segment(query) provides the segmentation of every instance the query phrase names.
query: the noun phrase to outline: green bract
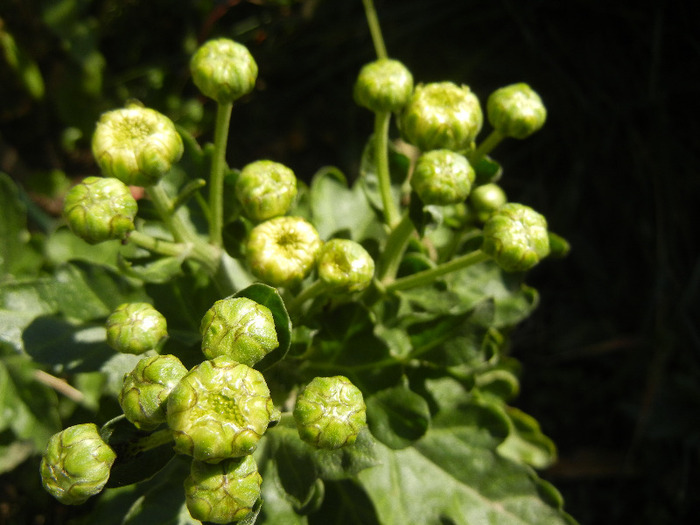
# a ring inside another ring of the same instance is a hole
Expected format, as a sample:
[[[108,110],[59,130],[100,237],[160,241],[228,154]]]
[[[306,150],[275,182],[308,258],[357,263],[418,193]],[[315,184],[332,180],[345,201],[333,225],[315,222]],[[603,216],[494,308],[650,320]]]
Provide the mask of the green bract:
[[[475,178],[475,171],[464,156],[449,150],[442,149],[423,153],[418,159],[411,180],[411,185],[424,204],[445,205],[456,204],[465,200],[469,194]]]
[[[304,388],[297,398],[293,413],[299,435],[304,441],[316,447],[326,449],[336,449],[354,442],[358,434],[366,424],[366,408],[361,391],[356,387],[344,376],[316,377]]]
[[[66,195],[63,208],[63,213],[72,232],[89,243],[94,244],[113,239],[124,239],[134,228],[134,219],[138,210],[137,204],[128,187],[116,178],[87,177],[79,184],[73,187]]]
[[[251,230],[246,246],[247,260],[254,275],[266,283],[275,286],[288,286],[298,283],[310,272],[314,265],[322,243],[316,229],[307,221],[299,217],[288,217],[284,216],[272,219],[259,224]]]
[[[167,322],[164,316],[148,303],[123,303],[106,319],[107,343],[118,352],[132,354],[141,354],[150,350],[157,350],[167,337]]]
[[[472,190],[469,196],[469,203],[476,214],[477,218],[480,222],[485,222],[491,214],[507,202],[507,196],[501,187],[493,183],[489,183],[477,187]]]
[[[154,110],[134,105],[126,108],[114,110],[103,114],[98,123],[92,139],[92,148],[93,154],[103,173],[107,176],[116,178],[128,185],[149,186],[158,182],[182,156],[184,149],[182,140],[171,120]]]
[[[170,355],[159,355],[141,359],[131,372],[125,375],[122,388],[119,395],[119,403],[127,419],[141,430],[151,430],[166,420],[165,406],[169,394],[187,372],[187,370],[177,357]]]
[[[482,250],[493,258],[500,267],[509,272],[525,271],[535,266],[538,262],[549,254],[550,250],[546,219],[530,207],[515,203],[509,203],[502,206],[491,215],[484,226]]]
[[[356,241],[341,239],[333,239],[324,244],[319,255],[317,265],[319,277],[328,288],[334,292],[347,293],[364,290],[370,283],[374,275],[375,265],[374,261],[367,251]]]
[[[249,455],[243,458],[224,460],[217,464],[210,464],[199,461],[193,460],[190,472],[184,483],[187,508],[193,518],[205,522],[224,524],[240,520],[250,514],[255,504],[260,497],[260,488],[262,480],[253,456]]]
[[[487,101],[487,114],[489,122],[498,132],[505,136],[520,139],[527,137],[538,130],[544,125],[546,118],[546,110],[539,95],[524,83],[518,83],[498,89],[490,95]]]
[[[468,86],[458,86],[450,81],[416,86],[412,96],[400,116],[399,125],[403,138],[423,151],[438,149],[447,149],[459,152],[464,152],[473,148],[473,143],[483,124],[483,115],[478,99]]]
[[[394,112],[400,110],[408,101],[413,89],[413,78],[409,70],[400,61],[389,59],[379,59],[366,65],[361,69],[354,87],[354,98],[357,104],[376,112]]]
[[[297,181],[294,172],[289,168],[279,163],[267,160],[262,160],[246,165],[241,172],[236,182],[235,189],[236,195],[242,206],[245,216],[257,223],[286,213],[295,199],[297,192]]]
[[[257,78],[258,70],[257,64],[248,50],[245,46],[226,38],[221,38],[206,42],[196,52],[191,59],[190,66],[193,82],[203,94],[223,104],[228,104],[249,93],[253,90]]]
[[[230,297],[215,302],[202,319],[200,329],[203,338],[202,345],[202,350],[205,356],[209,359],[222,355],[226,355],[236,361],[251,367],[279,345],[273,317],[269,308],[245,297]]]
[[[220,356],[214,359],[202,362],[187,373],[169,395],[167,406],[167,423],[172,430],[177,452],[190,455],[201,461],[216,463],[225,459],[247,455],[254,451],[260,438],[266,430],[274,411],[274,407],[267,384],[259,372],[226,356]]]
[[[111,467],[116,458],[116,454],[101,438],[95,424],[89,423],[69,427],[51,437],[49,441],[42,459],[40,469],[43,487],[61,503],[72,505],[80,504],[101,491],[109,478]]]

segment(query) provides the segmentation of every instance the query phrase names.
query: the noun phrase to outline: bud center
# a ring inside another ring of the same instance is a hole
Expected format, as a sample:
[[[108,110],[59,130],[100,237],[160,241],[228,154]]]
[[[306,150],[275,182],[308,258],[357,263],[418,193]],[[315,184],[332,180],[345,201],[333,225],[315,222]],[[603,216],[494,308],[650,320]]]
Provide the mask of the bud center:
[[[208,410],[209,410],[228,421],[233,423],[239,427],[243,427],[245,424],[245,420],[235,398],[221,393],[210,393],[207,397],[205,401]]]

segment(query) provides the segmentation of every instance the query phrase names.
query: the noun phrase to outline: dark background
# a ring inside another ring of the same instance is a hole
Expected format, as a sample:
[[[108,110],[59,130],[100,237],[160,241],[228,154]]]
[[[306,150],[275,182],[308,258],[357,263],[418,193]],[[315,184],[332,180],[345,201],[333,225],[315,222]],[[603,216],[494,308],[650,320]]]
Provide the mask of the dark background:
[[[483,102],[495,88],[524,80],[540,93],[548,109],[548,124],[529,140],[503,142],[492,154],[505,167],[502,185],[512,200],[531,205],[547,217],[551,227],[574,246],[567,260],[543,262],[527,280],[541,292],[541,307],[514,334],[512,353],[523,362],[522,390],[514,404],[534,416],[559,447],[560,461],[542,475],[562,490],[568,511],[583,525],[610,523],[693,524],[700,506],[700,377],[698,201],[700,194],[698,100],[700,93],[700,42],[697,17],[690,16],[691,2],[560,0],[375,0],[389,54],[407,64],[418,82],[449,80],[469,85]],[[50,211],[62,186],[45,183],[52,170],[74,178],[94,173],[88,139],[97,116],[132,97],[173,116],[196,132],[208,128],[196,105],[177,103],[198,97],[188,77],[187,56],[193,45],[212,36],[231,36],[247,44],[260,67],[257,91],[234,106],[229,162],[236,167],[265,156],[287,164],[306,180],[321,166],[334,164],[352,177],[373,121],[370,113],[353,105],[350,91],[359,68],[375,56],[360,0],[307,0],[295,2],[194,1],[142,0],[77,2],[74,19],[47,18],[48,0],[0,0],[0,22],[36,61],[46,82],[46,97],[37,101],[28,96],[0,56],[0,168],[19,180]],[[104,57],[99,86],[86,87],[95,55]]]

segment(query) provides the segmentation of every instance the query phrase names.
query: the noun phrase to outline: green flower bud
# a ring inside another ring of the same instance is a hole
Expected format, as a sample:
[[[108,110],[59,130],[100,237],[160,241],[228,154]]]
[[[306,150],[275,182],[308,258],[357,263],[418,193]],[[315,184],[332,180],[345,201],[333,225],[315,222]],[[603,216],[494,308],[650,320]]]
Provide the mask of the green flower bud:
[[[400,117],[399,125],[403,138],[423,151],[438,149],[447,149],[459,152],[464,152],[473,148],[473,143],[483,124],[483,115],[477,96],[466,86],[460,87],[450,82],[417,85],[412,96]]]
[[[176,451],[209,463],[217,463],[225,459],[251,454],[255,449],[260,438],[264,433],[275,411],[268,387],[261,373],[226,356],[220,356],[193,367],[172,391],[167,402],[167,422],[173,433]]]
[[[204,95],[222,104],[228,104],[249,93],[253,90],[257,78],[258,70],[257,64],[248,50],[245,46],[229,39],[221,38],[206,42],[196,51],[191,60],[190,67],[194,83]]]
[[[113,178],[87,177],[79,184],[70,189],[64,200],[63,213],[72,232],[84,240],[92,244],[114,239],[124,239],[134,228],[134,219],[138,210],[137,204],[128,187],[120,181]]]
[[[103,114],[98,123],[92,139],[92,153],[105,176],[115,177],[128,185],[149,186],[158,182],[163,175],[170,171],[172,164],[178,161],[183,153],[184,149],[182,140],[171,120],[154,110],[134,105],[125,108],[114,110]]]
[[[310,272],[314,265],[322,243],[316,229],[308,222],[302,218],[285,216],[271,219],[257,225],[251,231],[246,246],[247,260],[253,274],[264,282],[273,286],[289,286],[299,282]]]
[[[344,293],[350,293],[364,290],[370,283],[374,275],[375,263],[367,251],[356,241],[342,239],[331,239],[321,249],[317,264],[319,278],[328,287],[335,292]]]
[[[487,101],[487,114],[489,122],[501,135],[518,139],[524,139],[541,128],[545,122],[547,113],[540,96],[525,83],[518,83],[498,89],[490,95]]]
[[[394,112],[400,110],[408,101],[413,90],[413,77],[409,70],[399,61],[390,59],[379,59],[366,65],[361,69],[354,87],[354,99],[357,104],[374,112]]]
[[[333,377],[315,377],[298,396],[293,413],[299,435],[304,441],[316,447],[326,449],[336,449],[354,442],[358,434],[366,424],[366,408],[361,391],[344,376]]]
[[[477,187],[472,190],[469,196],[469,203],[475,213],[478,220],[482,223],[486,221],[491,214],[507,202],[507,196],[501,187],[494,183],[489,183]]]
[[[107,343],[118,352],[138,355],[159,348],[167,337],[167,322],[164,316],[148,303],[123,303],[107,318],[106,324],[107,334]]]
[[[424,204],[433,205],[445,205],[456,204],[465,200],[469,194],[475,178],[475,171],[464,156],[449,150],[441,149],[423,153],[417,160],[411,180],[411,185]]]
[[[166,421],[166,402],[169,394],[187,372],[187,370],[177,357],[170,355],[157,355],[140,360],[132,371],[124,376],[123,386],[119,395],[119,403],[127,419],[141,430],[151,430]]]
[[[530,207],[515,203],[506,203],[491,215],[484,226],[482,250],[494,259],[499,266],[509,272],[525,271],[535,266],[538,262],[549,254],[550,250],[546,219]]]
[[[189,476],[184,481],[186,504],[192,518],[205,522],[224,524],[241,520],[251,513],[255,504],[260,499],[262,478],[258,472],[257,465],[252,455],[241,458],[225,460],[217,464],[210,464],[199,461],[193,460]]]
[[[269,308],[245,297],[231,297],[215,302],[202,319],[200,327],[200,331],[203,337],[202,350],[205,356],[209,359],[222,355],[226,355],[236,361],[251,367],[279,345],[273,316]]]
[[[63,504],[75,505],[83,503],[90,497],[100,492],[109,479],[110,470],[116,458],[116,454],[102,439],[95,424],[90,423],[72,426],[52,436],[49,441],[41,462],[40,469],[43,486],[50,494]]]
[[[284,215],[291,206],[297,194],[297,181],[294,172],[289,168],[279,163],[267,160],[262,160],[246,165],[241,172],[236,182],[235,189],[236,195],[242,206],[245,215],[250,219],[256,222],[260,222],[277,216]]]

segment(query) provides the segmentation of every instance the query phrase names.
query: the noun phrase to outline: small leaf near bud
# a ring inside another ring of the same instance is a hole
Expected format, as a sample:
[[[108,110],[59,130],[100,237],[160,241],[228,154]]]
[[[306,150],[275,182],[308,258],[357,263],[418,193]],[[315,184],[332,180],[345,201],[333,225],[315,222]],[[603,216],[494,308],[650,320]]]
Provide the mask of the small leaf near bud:
[[[254,88],[258,72],[258,66],[249,51],[244,45],[225,38],[206,41],[194,54],[190,62],[190,66],[193,82],[204,95],[222,104],[228,104],[251,92]]]
[[[411,185],[425,205],[445,205],[456,204],[465,200],[469,194],[475,178],[475,171],[464,156],[449,150],[441,149],[423,153],[418,159],[411,180]]]
[[[547,113],[540,96],[525,83],[518,83],[498,89],[490,95],[487,101],[487,114],[489,122],[501,135],[518,139],[524,139],[540,129],[545,123]]]
[[[167,338],[167,322],[164,316],[148,303],[123,303],[107,318],[106,324],[107,332],[107,343],[118,352],[139,355],[151,350],[157,350]]]
[[[379,59],[366,65],[361,69],[354,87],[354,99],[357,104],[374,112],[395,112],[400,110],[408,101],[413,90],[413,78],[411,73],[401,62],[391,59]]]
[[[236,195],[242,206],[244,214],[253,221],[260,222],[286,213],[291,206],[297,194],[297,180],[293,170],[279,163],[267,160],[260,160],[247,165],[243,168],[236,181],[235,190]]]
[[[375,263],[367,251],[357,242],[344,239],[332,239],[324,244],[319,255],[317,264],[319,279],[334,293],[350,293],[364,290],[370,283],[374,275]]]
[[[486,221],[490,215],[507,202],[507,196],[501,187],[493,183],[489,183],[477,187],[472,190],[469,197],[469,203],[471,207],[476,215],[478,221],[482,223]]]

